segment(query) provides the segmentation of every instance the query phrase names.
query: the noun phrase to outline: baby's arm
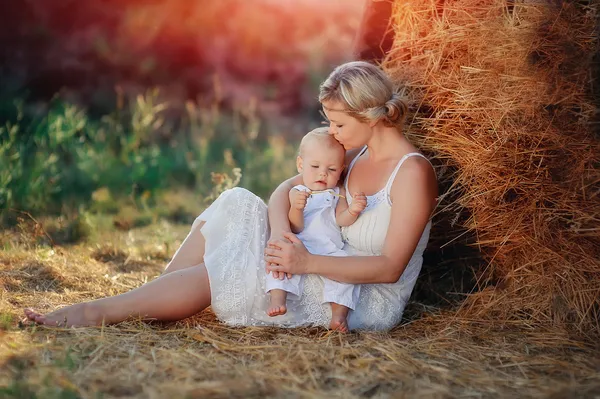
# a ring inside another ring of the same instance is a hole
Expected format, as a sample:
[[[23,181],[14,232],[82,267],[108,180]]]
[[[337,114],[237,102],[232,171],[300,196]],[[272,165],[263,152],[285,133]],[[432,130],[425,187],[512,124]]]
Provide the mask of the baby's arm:
[[[303,231],[304,227],[304,217],[303,212],[310,194],[308,192],[302,191],[296,189],[292,189],[289,194],[290,202],[290,209],[288,215],[291,229],[294,234],[297,234]]]
[[[339,226],[344,227],[352,225],[355,222],[359,215],[366,206],[366,198],[363,193],[355,193],[351,207],[349,207],[347,201],[345,197],[346,193],[344,188],[340,188],[340,194],[342,195],[339,199],[336,208],[336,221]]]

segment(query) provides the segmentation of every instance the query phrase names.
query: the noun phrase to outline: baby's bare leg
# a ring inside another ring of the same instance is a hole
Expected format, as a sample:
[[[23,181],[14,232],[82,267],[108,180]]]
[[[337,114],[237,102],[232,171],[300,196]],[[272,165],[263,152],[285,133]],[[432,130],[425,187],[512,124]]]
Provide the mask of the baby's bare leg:
[[[204,221],[195,226],[194,226],[179,248],[176,252],[171,260],[166,267],[162,274],[163,275],[198,265],[204,262],[205,246],[205,239],[200,230],[205,223]]]
[[[269,291],[270,297],[270,305],[267,311],[267,314],[272,317],[285,314],[287,311],[286,301],[287,299],[287,291],[280,289],[273,289]]]
[[[76,326],[91,326],[116,323],[132,318],[150,319],[164,321],[175,321],[194,315],[210,305],[211,297],[208,275],[204,263],[181,271],[172,272],[124,294],[69,306],[44,315],[26,308],[25,314],[31,320],[44,325],[65,327]]]
[[[330,327],[330,329],[335,330],[342,332],[348,332],[347,316],[349,312],[349,308],[345,306],[332,302],[331,305],[332,313],[332,317]]]

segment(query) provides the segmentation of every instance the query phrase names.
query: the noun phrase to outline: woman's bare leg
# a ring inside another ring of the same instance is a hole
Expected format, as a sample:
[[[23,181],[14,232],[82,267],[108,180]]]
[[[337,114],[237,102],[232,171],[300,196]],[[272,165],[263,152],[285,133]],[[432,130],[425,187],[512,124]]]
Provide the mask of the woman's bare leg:
[[[162,274],[163,276],[169,273],[198,265],[204,262],[205,244],[205,239],[201,232],[201,229],[205,222],[200,222],[198,226],[194,226],[190,232],[176,252],[171,260],[166,267]]]
[[[116,323],[132,318],[139,318],[166,321],[175,321],[194,315],[210,305],[211,297],[208,275],[204,263],[184,269],[172,272],[124,294],[69,306],[44,315],[40,314],[29,309],[25,309],[26,316],[31,320],[41,324],[52,326],[89,326]]]

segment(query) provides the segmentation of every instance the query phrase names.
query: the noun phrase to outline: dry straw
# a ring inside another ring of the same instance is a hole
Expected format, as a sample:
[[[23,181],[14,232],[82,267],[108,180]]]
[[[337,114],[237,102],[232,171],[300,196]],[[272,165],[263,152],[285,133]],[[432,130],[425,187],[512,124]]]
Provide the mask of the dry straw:
[[[599,332],[600,298],[600,146],[593,124],[597,109],[594,104],[592,87],[593,57],[597,52],[597,2],[555,2],[458,1],[450,2],[407,0],[396,2],[394,14],[395,44],[384,65],[397,82],[408,85],[417,106],[408,130],[411,137],[437,158],[443,185],[447,188],[438,210],[438,225],[450,225],[457,221],[472,236],[487,265],[477,273],[479,290],[466,298],[459,312],[462,317],[500,321],[523,320],[537,324],[566,324],[588,332]],[[454,237],[452,232],[443,232],[446,243]]]
[[[17,397],[39,397],[228,398],[232,397],[349,398],[370,397],[429,398],[476,397],[585,397],[599,392],[598,349],[562,328],[535,329],[524,323],[510,323],[501,329],[487,323],[477,323],[449,314],[422,315],[388,333],[361,332],[341,334],[319,328],[283,329],[264,327],[233,328],[218,322],[209,310],[195,317],[167,325],[134,321],[98,328],[58,329],[30,326],[17,327],[15,322],[0,327],[0,392]],[[46,311],[68,304],[129,291],[160,273],[164,265],[164,250],[155,252],[165,236],[156,235],[157,225],[142,229],[114,232],[98,241],[103,245],[84,244],[66,248],[29,247],[25,242],[11,251],[0,252],[0,314],[18,316],[26,305]],[[176,235],[184,237],[188,226],[181,226]],[[0,242],[13,239],[0,234]]]

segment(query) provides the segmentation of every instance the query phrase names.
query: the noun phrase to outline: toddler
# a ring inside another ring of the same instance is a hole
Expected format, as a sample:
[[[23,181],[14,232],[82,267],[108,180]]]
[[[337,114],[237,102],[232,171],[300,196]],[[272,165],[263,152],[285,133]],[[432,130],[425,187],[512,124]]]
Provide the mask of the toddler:
[[[303,179],[303,185],[296,186],[289,192],[290,204],[289,218],[291,229],[303,243],[309,252],[316,255],[339,256],[347,256],[343,249],[340,226],[348,226],[354,223],[366,206],[366,196],[356,193],[349,208],[346,201],[344,189],[337,186],[344,167],[345,149],[329,134],[327,128],[318,128],[305,135],[301,141],[297,161],[297,168]],[[331,303],[332,317],[330,328],[344,332],[348,331],[347,318],[349,309],[355,309],[358,300],[360,289],[359,285],[347,284],[324,278],[324,302]],[[284,315],[287,311],[286,301],[288,296],[293,300],[298,300],[303,290],[303,275],[296,275],[280,279],[267,274],[266,291],[270,293],[270,305],[267,312],[269,316]]]

